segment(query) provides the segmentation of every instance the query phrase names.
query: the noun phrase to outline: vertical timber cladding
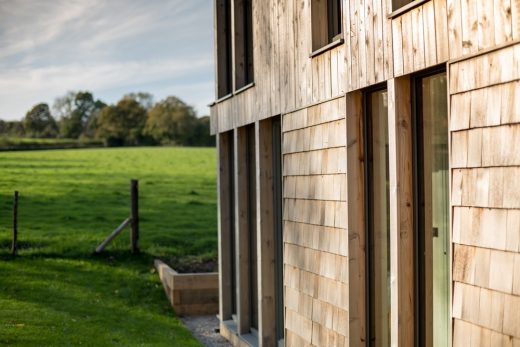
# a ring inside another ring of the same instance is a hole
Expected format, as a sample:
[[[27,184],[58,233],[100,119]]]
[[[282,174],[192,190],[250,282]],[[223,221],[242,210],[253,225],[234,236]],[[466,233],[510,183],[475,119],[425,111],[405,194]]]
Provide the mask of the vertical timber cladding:
[[[283,155],[284,241],[284,266],[286,340],[287,346],[301,346],[310,344],[326,346],[347,345],[349,324],[348,317],[348,246],[346,198],[346,112],[345,97],[334,100],[284,115],[282,120],[283,142],[282,151]]]
[[[520,346],[520,91],[520,43],[465,60],[452,63],[449,67],[451,157],[451,193],[453,244],[453,315],[454,323],[453,346],[489,345],[494,346]]]

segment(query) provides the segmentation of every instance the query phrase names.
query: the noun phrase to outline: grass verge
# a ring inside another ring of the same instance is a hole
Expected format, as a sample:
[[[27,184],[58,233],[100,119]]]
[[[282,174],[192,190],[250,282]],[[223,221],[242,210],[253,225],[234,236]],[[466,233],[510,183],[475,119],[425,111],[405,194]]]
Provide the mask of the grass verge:
[[[217,246],[215,149],[205,148],[159,148],[90,149],[0,153],[0,301],[0,344],[29,346],[38,345],[54,346],[73,345],[102,346],[118,345],[131,346],[190,346],[198,344],[174,316],[152,267],[153,258],[172,259],[215,259]],[[129,181],[132,177],[140,180],[141,254],[135,258],[128,254],[129,232],[125,232],[109,246],[105,254],[98,256],[92,254],[94,247],[129,214]],[[9,256],[11,203],[13,190],[20,190],[20,256],[14,259]]]

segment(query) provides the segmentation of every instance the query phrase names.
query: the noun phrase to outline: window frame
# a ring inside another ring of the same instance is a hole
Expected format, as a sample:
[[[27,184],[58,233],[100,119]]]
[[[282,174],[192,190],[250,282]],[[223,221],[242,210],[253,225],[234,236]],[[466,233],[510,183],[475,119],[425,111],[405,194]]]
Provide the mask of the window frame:
[[[331,49],[344,43],[344,34],[345,29],[343,23],[343,0],[324,0],[325,4],[320,3],[319,6],[316,0],[311,0],[311,49],[310,58],[315,57]],[[329,19],[330,13],[337,13],[337,23],[339,26],[338,33],[331,33],[334,29],[333,22]],[[324,36],[318,39],[324,42],[317,42],[318,30],[321,34],[318,36]],[[322,22],[323,16],[319,14],[325,14],[326,19],[324,23]],[[337,11],[333,11],[335,7]]]
[[[254,83],[254,68],[253,45],[253,23],[252,0],[232,0],[233,12],[233,60],[234,73],[233,80],[233,94],[238,92]]]
[[[373,207],[374,200],[373,177],[374,173],[372,156],[373,152],[372,140],[373,136],[373,117],[372,108],[370,102],[370,95],[377,92],[386,91],[388,94],[388,87],[386,83],[382,83],[363,90],[363,118],[362,122],[363,146],[363,157],[365,158],[363,166],[363,175],[364,185],[363,189],[364,199],[363,213],[364,223],[365,251],[364,277],[366,294],[364,307],[365,311],[365,340],[370,346],[373,326],[372,321],[372,313],[374,305],[372,301],[372,289],[374,285],[371,280],[372,274],[374,268],[372,259],[373,253],[372,244],[374,229],[374,205]],[[391,248],[389,243],[388,248],[388,259],[389,265],[391,260]],[[390,294],[392,284],[388,283],[389,285],[387,289]],[[389,125],[387,122],[387,136],[389,136]],[[388,153],[387,160],[389,165],[391,159]],[[388,118],[388,107],[387,114],[382,116]],[[388,169],[388,175],[390,175],[390,170]],[[389,228],[388,233],[392,232]],[[387,222],[390,224],[390,218]]]
[[[215,0],[215,30],[216,52],[216,94],[217,100],[222,100],[232,94],[233,88],[233,51],[232,34],[233,30],[232,15],[233,0]]]
[[[394,0],[392,0],[392,3],[391,8],[392,12],[387,15],[387,19],[392,19],[412,10],[415,8],[420,6],[427,2],[431,1],[433,0],[414,0],[405,5],[401,6],[397,6],[394,4]]]
[[[448,78],[446,66],[442,64],[411,75],[412,125],[412,169],[413,199],[413,229],[414,257],[413,274],[414,272],[414,316],[418,318],[414,320],[414,339],[416,345],[422,345],[425,341],[427,335],[426,332],[425,318],[426,314],[424,307],[426,294],[425,259],[419,255],[425,252],[425,207],[420,205],[425,197],[424,189],[424,185],[420,183],[424,178],[424,158],[422,153],[424,152],[424,121],[422,91],[421,83],[422,79],[443,73],[446,73],[446,80],[448,83]],[[447,240],[448,245],[451,241],[450,231],[448,229]],[[448,329],[448,341],[452,336],[452,332]],[[451,307],[451,302],[448,296],[448,307]],[[449,137],[449,125],[447,131]],[[449,279],[447,283],[452,283]],[[449,120],[449,110],[447,110],[448,114]],[[449,269],[448,274],[452,271]]]

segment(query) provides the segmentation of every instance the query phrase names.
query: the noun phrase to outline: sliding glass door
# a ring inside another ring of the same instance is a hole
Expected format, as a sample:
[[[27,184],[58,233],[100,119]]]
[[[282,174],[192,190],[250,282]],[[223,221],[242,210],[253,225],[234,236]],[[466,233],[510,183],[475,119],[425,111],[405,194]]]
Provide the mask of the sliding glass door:
[[[417,340],[420,345],[440,347],[449,345],[449,233],[449,180],[448,129],[447,84],[445,72],[442,72],[418,77],[415,81],[416,106],[414,140],[415,172],[415,192],[416,222],[415,230],[416,264],[416,299],[418,330]]]

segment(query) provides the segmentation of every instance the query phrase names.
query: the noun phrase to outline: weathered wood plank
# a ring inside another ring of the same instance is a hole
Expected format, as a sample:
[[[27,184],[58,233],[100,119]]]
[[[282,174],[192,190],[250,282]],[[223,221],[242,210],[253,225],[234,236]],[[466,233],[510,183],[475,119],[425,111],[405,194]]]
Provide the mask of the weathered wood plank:
[[[460,57],[462,54],[462,44],[461,11],[461,0],[447,0],[447,23],[448,27],[449,49],[449,57],[452,59]]]
[[[410,80],[406,77],[393,79],[388,82],[389,158],[396,158],[390,161],[390,252],[391,256],[390,263],[391,275],[394,279],[391,283],[391,335],[392,345],[412,346],[414,342],[413,328],[414,324],[413,255],[413,207],[412,169],[409,163],[412,157],[411,130],[411,117]]]
[[[347,178],[348,182],[347,189],[347,219],[348,223],[347,227],[349,238],[349,271],[350,287],[349,306],[350,310],[349,325],[349,339],[352,346],[363,346],[365,339],[364,335],[366,318],[364,305],[366,292],[365,285],[365,247],[366,249],[364,218],[364,192],[363,187],[364,183],[363,136],[363,95],[360,91],[347,94]]]

